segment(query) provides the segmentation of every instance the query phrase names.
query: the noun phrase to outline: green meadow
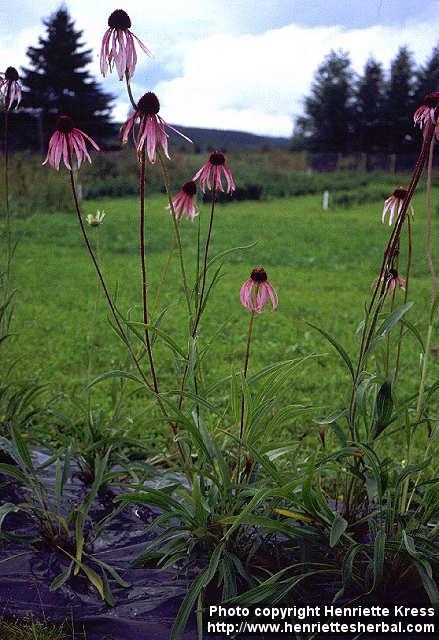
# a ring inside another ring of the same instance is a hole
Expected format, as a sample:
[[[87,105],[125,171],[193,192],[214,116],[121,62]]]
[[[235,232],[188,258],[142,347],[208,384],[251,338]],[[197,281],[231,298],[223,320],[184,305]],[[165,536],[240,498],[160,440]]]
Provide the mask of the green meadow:
[[[213,342],[203,361],[203,378],[205,389],[242,367],[249,315],[239,302],[239,288],[254,266],[263,266],[279,295],[279,309],[273,313],[267,310],[256,319],[250,364],[251,372],[276,361],[312,354],[318,354],[299,369],[288,392],[288,402],[314,406],[304,417],[297,418],[290,426],[291,434],[314,444],[319,436],[316,420],[341,406],[349,386],[346,370],[331,345],[309,323],[317,325],[338,339],[354,360],[360,343],[356,332],[378,271],[390,226],[381,224],[382,201],[375,200],[348,208],[332,208],[322,212],[320,194],[264,201],[232,203],[217,205],[210,257],[237,246],[210,269],[211,276],[222,261],[221,277],[213,291],[201,323],[199,342],[202,349]],[[15,381],[46,384],[44,392],[50,408],[50,417],[41,418],[38,428],[49,442],[56,442],[66,428],[62,416],[81,416],[85,406],[110,412],[115,391],[114,378],[93,386],[89,405],[86,384],[110,370],[128,370],[125,348],[111,327],[94,269],[83,245],[75,214],[61,212],[41,213],[13,220],[15,237],[18,241],[13,268],[14,303],[13,336],[5,353]],[[97,243],[102,268],[122,314],[140,321],[140,282],[138,236],[138,201],[133,197],[82,202],[83,216],[103,209],[107,215],[99,229],[87,227],[93,244]],[[160,329],[172,337],[185,351],[185,306],[178,256],[173,245],[173,227],[164,196],[155,194],[147,199],[147,261],[151,323],[160,319]],[[167,429],[160,423],[154,424],[155,407],[151,398],[129,381],[124,389],[119,429],[135,434],[147,449],[167,447]],[[415,303],[407,317],[424,334],[430,301],[430,280],[425,254],[425,196],[422,192],[415,197],[413,274],[410,279],[409,300]],[[203,248],[209,214],[209,204],[201,204],[199,217],[192,223],[185,220],[180,224],[189,283],[194,281],[199,231]],[[179,379],[174,357],[166,343],[159,337],[153,345],[161,391],[177,391]],[[419,374],[419,350],[416,340],[409,336],[404,342],[402,387],[407,395],[416,390]],[[212,392],[209,400],[220,405],[230,391],[227,380]],[[439,372],[438,362],[433,356],[428,379],[432,382]],[[438,253],[439,237],[433,233],[433,251]],[[401,246],[401,265],[405,263],[406,246]]]

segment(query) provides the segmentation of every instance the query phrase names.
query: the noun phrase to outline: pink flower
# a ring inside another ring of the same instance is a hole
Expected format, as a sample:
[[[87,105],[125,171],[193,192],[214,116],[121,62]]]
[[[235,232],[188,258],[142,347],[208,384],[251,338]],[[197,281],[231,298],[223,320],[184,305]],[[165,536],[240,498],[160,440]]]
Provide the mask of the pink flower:
[[[405,198],[407,194],[407,190],[400,186],[394,191],[392,195],[385,200],[382,215],[382,222],[384,225],[386,213],[389,212],[389,225],[391,225],[396,212],[398,217],[401,211]]]
[[[406,283],[404,278],[400,277],[396,269],[392,268],[387,273],[387,277],[383,276],[386,280],[386,288],[393,292],[397,286],[403,291],[405,291],[405,287]]]
[[[155,163],[157,147],[160,144],[165,154],[169,159],[167,141],[168,135],[165,129],[166,126],[171,129],[190,142],[193,142],[180,132],[165,122],[158,114],[160,108],[160,104],[156,95],[152,92],[148,92],[139,100],[136,110],[123,126],[121,130],[123,143],[127,143],[129,134],[132,129],[138,155],[140,156],[146,140],[146,145],[148,157],[151,163]],[[134,127],[138,119],[139,121],[138,131],[136,137],[134,134]]]
[[[19,75],[17,71],[14,67],[8,67],[4,73],[0,73],[0,93],[3,95],[5,103],[5,109],[10,110],[14,100],[16,103],[15,108],[18,107],[21,100],[22,91],[19,82]]]
[[[436,126],[437,118],[437,109],[439,106],[439,92],[433,92],[426,95],[423,102],[420,106],[416,111],[414,115],[414,122],[415,126],[419,125],[421,129],[424,129],[429,121]]]
[[[181,187],[180,191],[172,200],[174,210],[177,221],[179,221],[183,216],[193,221],[197,213],[194,197],[196,193],[196,183],[193,181],[188,181]],[[166,209],[172,209],[169,204]]]
[[[143,51],[149,56],[152,55],[145,45],[130,31],[131,21],[127,13],[121,9],[117,9],[111,13],[107,23],[109,27],[103,36],[100,57],[100,69],[104,77],[115,66],[121,81],[126,73],[129,79],[134,73],[137,60],[137,56],[135,48],[135,39]]]
[[[269,282],[266,271],[262,268],[255,268],[251,273],[250,278],[243,283],[240,293],[240,300],[243,306],[253,313],[261,313],[269,297],[272,305],[272,310],[276,309],[278,305],[278,299],[276,291]]]
[[[47,156],[43,164],[49,163],[53,167],[58,170],[62,158],[65,165],[69,170],[72,170],[71,163],[72,154],[76,155],[78,170],[85,158],[91,163],[91,159],[86,147],[86,140],[97,150],[100,149],[93,139],[79,129],[75,128],[73,120],[69,116],[63,115],[56,120],[56,130],[51,137],[49,143]]]
[[[193,180],[200,179],[200,184],[203,194],[207,185],[208,190],[212,190],[212,181],[213,183],[213,188],[218,189],[224,192],[224,188],[222,182],[222,174],[224,175],[227,183],[227,193],[231,193],[236,189],[232,174],[226,162],[224,154],[218,150],[210,154],[209,161],[194,175]]]

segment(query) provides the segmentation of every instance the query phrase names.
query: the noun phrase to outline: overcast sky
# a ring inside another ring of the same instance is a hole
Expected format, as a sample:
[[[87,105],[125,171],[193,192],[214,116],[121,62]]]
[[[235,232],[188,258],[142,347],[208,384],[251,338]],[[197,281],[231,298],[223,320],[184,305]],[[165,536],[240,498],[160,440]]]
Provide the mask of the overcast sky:
[[[291,136],[294,117],[302,112],[303,96],[308,92],[314,71],[329,50],[341,48],[350,52],[354,69],[360,72],[369,56],[373,55],[387,67],[401,45],[408,44],[418,63],[423,63],[439,40],[439,0],[125,0],[123,6],[97,0],[71,0],[65,3],[83,36],[84,43],[93,50],[92,72],[99,77],[98,57],[101,39],[106,28],[108,16],[115,8],[124,8],[132,19],[132,31],[153,51],[154,59],[147,59],[141,51],[133,85],[137,98],[149,90],[156,91],[161,103],[161,114],[167,121],[182,125],[241,130],[270,135]],[[37,43],[38,37],[44,30],[41,21],[60,6],[58,0],[0,0],[0,71],[11,65],[18,67],[27,63],[26,48]],[[119,121],[127,117],[128,105],[123,86],[114,74],[102,81],[106,89],[118,97],[114,114]]]

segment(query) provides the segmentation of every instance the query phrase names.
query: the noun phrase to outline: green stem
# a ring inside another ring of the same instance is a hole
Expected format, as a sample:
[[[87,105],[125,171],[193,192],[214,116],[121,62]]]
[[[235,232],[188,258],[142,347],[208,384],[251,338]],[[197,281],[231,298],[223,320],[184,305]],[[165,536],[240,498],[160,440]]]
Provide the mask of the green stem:
[[[435,302],[437,294],[436,275],[431,250],[431,199],[432,177],[432,171],[433,151],[435,138],[433,137],[431,141],[429,153],[427,177],[426,198],[426,254],[431,276],[431,289],[432,305]]]
[[[3,147],[4,161],[4,174],[5,196],[5,227],[7,251],[6,256],[6,266],[5,297],[6,299],[8,297],[10,286],[10,274],[12,255],[12,245],[11,222],[9,199],[9,141],[8,130],[9,126],[8,119],[8,109],[5,107],[4,116],[4,143]]]
[[[85,245],[96,271],[107,302],[112,315],[116,323],[118,329],[129,351],[135,365],[145,385],[150,391],[154,392],[154,389],[148,381],[144,373],[129,341],[126,333],[118,316],[118,313],[107,287],[101,270],[87,235],[82,218],[74,180],[73,171],[69,170],[70,179],[73,198],[76,212],[80,228]],[[71,153],[69,153],[69,160],[71,165]]]
[[[408,300],[410,276],[411,274],[412,261],[413,249],[413,239],[412,222],[409,214],[407,218],[408,228],[408,250],[407,265],[405,281],[404,304],[406,304]],[[402,344],[403,326],[401,325],[398,343],[397,352],[394,375],[393,378],[393,386],[396,383],[399,372]]]
[[[125,76],[127,91],[130,102],[134,110],[137,110],[137,105],[134,99],[131,88],[130,84],[130,80],[128,74],[128,72],[125,72]]]
[[[190,291],[187,282],[186,270],[185,270],[183,249],[179,227],[172,199],[169,176],[164,159],[160,150],[158,150],[159,161],[161,166],[164,183],[168,198],[170,208],[173,220],[175,236],[177,242],[179,257],[180,269],[189,318],[190,326],[192,326],[192,310],[190,298]]]
[[[242,452],[242,444],[244,433],[245,403],[245,396],[244,391],[242,389],[240,415],[240,426],[238,450],[237,467],[237,483],[239,483]],[[255,312],[252,310],[248,328],[246,348],[244,359],[244,365],[243,372],[244,382],[247,378],[251,343],[255,316]],[[257,296],[259,287],[258,286],[255,295]]]
[[[195,320],[192,332],[192,336],[195,337],[203,310],[204,296],[207,276],[208,262],[208,257],[214,218],[216,199],[216,184],[214,183],[212,187],[212,194],[211,211],[210,215],[208,233],[205,246],[203,266],[201,287]]]
[[[97,310],[99,301],[100,285],[98,280],[95,287],[97,287],[96,292],[91,325],[89,339],[88,357],[87,376],[89,382],[91,378],[92,358],[92,354],[94,346],[93,343],[96,335],[95,328],[96,321],[97,317]],[[100,266],[99,235],[99,224],[95,228],[95,250],[96,260],[99,265]]]
[[[154,362],[148,326],[149,321],[148,308],[148,290],[146,268],[145,245],[145,170],[146,162],[145,149],[143,148],[141,154],[140,187],[140,226],[139,230],[140,238],[140,258],[141,270],[142,292],[143,317],[145,341],[153,384],[154,392],[158,394],[159,390],[157,377]]]
[[[349,411],[349,427],[351,434],[355,433],[355,396],[362,368],[364,354],[367,350],[370,339],[373,333],[369,328],[368,323],[370,315],[377,299],[378,294],[381,287],[381,299],[385,291],[385,273],[391,259],[399,242],[402,226],[406,218],[407,211],[416,188],[423,171],[435,130],[435,126],[432,122],[428,122],[424,131],[424,136],[420,152],[416,162],[410,182],[400,211],[386,247],[380,269],[380,273],[375,286],[367,309],[367,313],[362,333],[361,343],[358,357],[356,369],[353,380]],[[374,320],[376,321],[376,314],[374,314]],[[378,306],[381,300],[378,299]]]
[[[433,314],[436,297],[436,276],[431,251],[431,200],[432,178],[432,166],[434,142],[434,137],[432,137],[430,142],[428,160],[426,190],[426,254],[431,276],[431,291],[432,303],[425,347],[422,364],[421,378],[419,388],[414,425],[416,427],[420,422],[423,410],[423,404],[427,374],[433,328],[434,312]],[[407,513],[421,477],[421,471],[418,474],[408,501],[406,507],[404,502],[403,504],[404,509],[403,513]],[[423,459],[427,459],[428,446]],[[408,486],[408,477],[406,483]]]
[[[159,285],[154,299],[153,306],[153,313],[156,312],[160,301],[162,289],[167,277],[169,269],[172,259],[177,243],[176,237],[174,235],[169,251],[167,260],[162,272]]]

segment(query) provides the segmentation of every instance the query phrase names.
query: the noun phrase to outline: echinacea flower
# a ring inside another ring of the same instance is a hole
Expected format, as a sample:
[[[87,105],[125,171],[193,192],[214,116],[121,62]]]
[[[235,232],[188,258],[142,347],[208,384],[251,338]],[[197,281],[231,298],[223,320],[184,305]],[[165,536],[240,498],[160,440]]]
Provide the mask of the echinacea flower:
[[[204,193],[206,186],[210,191],[212,188],[212,183],[214,189],[218,189],[224,192],[224,188],[222,182],[222,174],[225,178],[227,183],[227,193],[231,193],[236,189],[232,174],[226,162],[224,154],[218,150],[210,154],[209,161],[194,175],[193,180],[200,180],[201,189]]]
[[[240,292],[240,300],[243,306],[252,312],[260,314],[269,298],[272,306],[272,310],[276,309],[278,305],[278,299],[276,291],[269,282],[266,271],[262,268],[254,268],[250,275],[250,278],[243,283]]]
[[[393,194],[385,200],[383,209],[382,214],[382,222],[384,225],[386,213],[389,212],[389,225],[391,225],[393,221],[396,212],[398,217],[401,211],[405,198],[407,194],[407,190],[401,186],[394,190]]]
[[[129,134],[132,129],[138,156],[140,156],[146,140],[147,155],[151,163],[155,162],[157,148],[160,144],[167,158],[169,158],[167,141],[168,135],[164,127],[168,127],[190,142],[193,142],[183,134],[165,122],[158,114],[160,108],[160,104],[156,95],[152,92],[146,92],[138,102],[137,107],[133,114],[122,127],[121,131],[123,144],[127,142]],[[134,126],[139,119],[137,135],[134,135]]]
[[[22,91],[19,82],[19,75],[17,71],[14,67],[8,67],[4,73],[0,73],[0,92],[4,98],[6,110],[10,110],[14,101],[16,102],[15,108],[18,107],[21,100]]]
[[[99,150],[98,146],[92,138],[79,129],[75,128],[73,119],[68,116],[64,115],[57,118],[55,126],[56,130],[51,137],[49,143],[47,156],[43,164],[48,163],[56,169],[59,170],[61,158],[68,170],[72,170],[71,163],[72,155],[76,156],[78,170],[85,158],[91,163],[91,159],[86,147],[86,140],[97,150]]]
[[[104,77],[115,65],[120,81],[127,73],[128,79],[132,77],[134,73],[137,61],[137,56],[135,48],[135,41],[149,57],[151,53],[145,45],[130,31],[131,21],[127,13],[121,9],[117,9],[110,14],[108,21],[108,28],[103,37],[100,56],[100,69]]]
[[[192,180],[185,183],[181,188],[180,192],[173,198],[172,203],[177,221],[179,221],[183,216],[193,221],[197,213],[194,197],[196,193],[196,183]],[[171,205],[167,205],[167,209],[171,209]]]
[[[416,111],[414,115],[414,122],[415,126],[419,125],[421,129],[424,129],[429,122],[436,126],[437,118],[437,109],[439,106],[439,92],[433,92],[426,95],[421,105]]]
[[[96,215],[89,214],[86,219],[89,225],[93,227],[97,227],[98,226],[102,223],[105,216],[105,211],[101,211],[97,210]]]
[[[406,284],[405,279],[399,276],[398,272],[395,268],[391,268],[387,273],[387,275],[382,277],[386,279],[386,288],[393,292],[397,286],[404,292]]]

